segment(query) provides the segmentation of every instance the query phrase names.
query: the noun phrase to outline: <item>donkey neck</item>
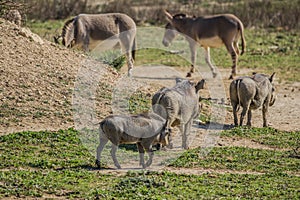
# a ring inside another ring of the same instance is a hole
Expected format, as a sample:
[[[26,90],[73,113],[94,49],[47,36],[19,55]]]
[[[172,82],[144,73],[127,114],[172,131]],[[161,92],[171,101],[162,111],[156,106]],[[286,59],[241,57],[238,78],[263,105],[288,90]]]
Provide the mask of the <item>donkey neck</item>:
[[[178,31],[186,35],[191,37],[192,35],[192,27],[194,26],[192,26],[194,19],[190,18],[186,18],[182,19],[174,19],[173,21],[173,25],[177,31]]]

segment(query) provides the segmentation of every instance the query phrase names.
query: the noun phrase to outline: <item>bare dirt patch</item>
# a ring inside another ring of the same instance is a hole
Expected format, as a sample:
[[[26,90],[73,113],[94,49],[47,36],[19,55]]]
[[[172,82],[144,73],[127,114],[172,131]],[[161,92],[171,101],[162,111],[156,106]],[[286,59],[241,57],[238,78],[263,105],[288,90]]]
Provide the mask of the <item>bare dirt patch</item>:
[[[1,19],[0,24],[1,31],[0,34],[0,99],[0,134],[5,134],[27,130],[52,130],[65,129],[74,126],[72,108],[72,97],[75,79],[80,68],[87,57],[80,52],[73,51],[41,39],[36,35],[31,33],[34,37],[23,34],[22,28]],[[106,92],[112,88],[112,84],[118,75],[111,68],[107,68],[107,73],[99,83],[98,93]],[[106,115],[110,112],[110,108],[103,106],[109,102],[100,95],[97,99],[102,110],[101,114]],[[34,38],[39,38],[37,42]]]

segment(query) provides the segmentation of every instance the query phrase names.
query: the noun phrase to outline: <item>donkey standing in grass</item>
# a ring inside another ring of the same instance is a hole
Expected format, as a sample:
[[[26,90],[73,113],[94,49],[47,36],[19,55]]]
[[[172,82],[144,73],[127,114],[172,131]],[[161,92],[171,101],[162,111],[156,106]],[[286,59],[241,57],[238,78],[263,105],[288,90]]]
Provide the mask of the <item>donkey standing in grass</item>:
[[[67,47],[71,47],[81,44],[84,51],[90,51],[89,47],[92,43],[97,42],[103,41],[109,38],[118,39],[121,45],[122,49],[126,54],[128,69],[128,75],[131,76],[131,71],[133,67],[133,63],[135,58],[135,53],[136,43],[135,39],[136,35],[136,25],[132,18],[124,14],[118,13],[111,13],[107,14],[81,14],[67,21],[64,26],[60,37],[62,37],[62,44]],[[54,41],[58,42],[58,37],[56,37]]]
[[[191,58],[192,66],[190,71],[187,75],[189,78],[194,71],[196,55],[196,48],[198,43],[204,48],[205,52],[205,59],[211,70],[214,78],[217,75],[215,69],[210,60],[210,47],[219,47],[225,45],[228,51],[231,55],[233,63],[230,79],[232,79],[235,74],[236,76],[236,70],[239,52],[238,45],[238,39],[240,35],[242,43],[242,47],[241,56],[245,50],[244,27],[241,21],[235,16],[231,14],[226,14],[209,16],[199,17],[189,17],[184,14],[178,14],[173,16],[165,10],[166,17],[169,22],[166,26],[166,29],[162,43],[166,46],[168,46],[179,32],[183,34],[189,43],[189,45],[191,52]]]

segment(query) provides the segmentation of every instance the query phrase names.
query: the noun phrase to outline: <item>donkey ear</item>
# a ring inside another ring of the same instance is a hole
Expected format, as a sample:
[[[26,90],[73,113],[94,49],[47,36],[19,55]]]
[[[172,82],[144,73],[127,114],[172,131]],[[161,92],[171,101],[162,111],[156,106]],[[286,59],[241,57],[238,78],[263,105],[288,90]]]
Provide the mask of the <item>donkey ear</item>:
[[[271,83],[273,82],[274,78],[274,77],[276,73],[274,72],[270,77],[269,79]]]
[[[173,18],[173,16],[166,10],[164,10],[164,12],[166,16],[168,21],[171,22]]]
[[[53,37],[54,41],[57,45],[59,42],[58,41],[58,37],[54,36]]]
[[[63,36],[60,35],[58,36],[53,36],[54,42],[57,44],[59,44],[59,39]]]

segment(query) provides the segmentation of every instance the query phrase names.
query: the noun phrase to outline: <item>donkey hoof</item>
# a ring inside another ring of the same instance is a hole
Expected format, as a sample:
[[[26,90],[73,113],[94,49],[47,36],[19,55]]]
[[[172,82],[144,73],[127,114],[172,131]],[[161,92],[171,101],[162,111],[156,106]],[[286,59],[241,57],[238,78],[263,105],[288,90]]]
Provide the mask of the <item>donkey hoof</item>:
[[[173,145],[174,144],[170,143],[166,146],[170,149],[173,149]]]
[[[131,69],[129,70],[128,71],[128,77],[132,77],[132,69]]]
[[[191,72],[188,72],[186,76],[187,77],[191,77],[192,76]]]
[[[217,77],[217,73],[215,72],[213,72],[212,76],[213,74],[213,78],[216,78]]]

